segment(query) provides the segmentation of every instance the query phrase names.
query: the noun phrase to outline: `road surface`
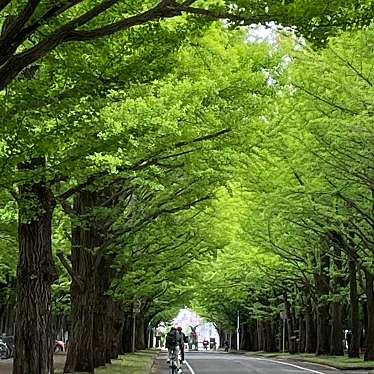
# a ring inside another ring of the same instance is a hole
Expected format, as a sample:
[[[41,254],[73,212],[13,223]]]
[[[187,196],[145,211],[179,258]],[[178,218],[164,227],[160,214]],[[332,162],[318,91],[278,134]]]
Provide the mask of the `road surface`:
[[[341,373],[348,374],[367,374],[369,371],[342,371],[324,366],[312,364],[293,361],[280,360],[252,357],[236,354],[231,354],[215,352],[186,352],[186,362],[183,366],[183,374],[337,374]],[[162,354],[156,364],[154,371],[155,374],[169,374],[168,366],[166,363],[166,354]]]
[[[0,360],[0,374],[12,374],[13,360],[14,359],[9,359],[5,360]],[[66,353],[60,353],[54,355],[54,368],[57,369],[63,369],[66,357]]]

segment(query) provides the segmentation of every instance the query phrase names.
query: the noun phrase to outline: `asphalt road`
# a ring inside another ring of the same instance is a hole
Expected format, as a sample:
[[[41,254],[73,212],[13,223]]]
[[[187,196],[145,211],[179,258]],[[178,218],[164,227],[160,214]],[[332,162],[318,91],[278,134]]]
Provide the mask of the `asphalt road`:
[[[9,359],[5,360],[0,360],[0,374],[12,374],[13,360],[14,359]],[[58,369],[63,369],[66,357],[66,353],[60,353],[54,355],[54,367],[55,369],[60,368]]]
[[[213,352],[198,352],[190,353],[186,352],[186,362],[183,366],[183,374],[336,374],[340,373],[349,374],[367,374],[367,371],[342,371],[324,366],[291,361],[269,359],[250,357],[242,355]],[[169,374],[168,366],[166,363],[166,355],[162,354],[156,366],[154,374]]]

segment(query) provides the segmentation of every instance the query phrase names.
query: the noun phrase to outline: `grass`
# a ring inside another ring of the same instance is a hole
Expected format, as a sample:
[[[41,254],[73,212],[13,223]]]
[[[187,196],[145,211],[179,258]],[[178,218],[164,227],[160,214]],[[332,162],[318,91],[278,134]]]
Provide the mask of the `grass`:
[[[326,356],[328,355],[317,356],[314,354],[299,354],[277,353],[271,353],[259,352],[257,353],[249,353],[249,355],[260,355],[267,358],[273,358],[298,360],[330,366],[343,370],[350,369],[374,369],[374,362],[370,361],[371,362],[364,361],[363,358],[350,358],[347,356]]]
[[[118,360],[112,360],[112,364],[106,366],[95,370],[95,374],[149,374],[152,364],[158,352],[159,351],[153,350],[146,350],[142,351],[138,351],[134,353],[130,353],[120,357]],[[62,374],[62,370],[56,370],[55,373],[58,374]]]

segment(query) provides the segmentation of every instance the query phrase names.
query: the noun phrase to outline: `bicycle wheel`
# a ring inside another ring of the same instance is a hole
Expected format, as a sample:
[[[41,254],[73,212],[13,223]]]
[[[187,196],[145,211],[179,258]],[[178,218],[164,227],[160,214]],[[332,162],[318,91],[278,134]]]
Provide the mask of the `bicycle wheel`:
[[[171,357],[170,367],[171,371],[170,369],[171,374],[176,374],[177,372],[176,358],[175,351],[173,351]]]

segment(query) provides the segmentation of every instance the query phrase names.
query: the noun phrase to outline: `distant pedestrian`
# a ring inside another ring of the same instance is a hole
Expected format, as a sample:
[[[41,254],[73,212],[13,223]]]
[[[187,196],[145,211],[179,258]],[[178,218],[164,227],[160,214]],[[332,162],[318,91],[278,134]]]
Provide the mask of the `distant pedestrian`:
[[[228,352],[229,350],[229,344],[228,340],[225,340],[224,343],[224,348],[225,352]]]

